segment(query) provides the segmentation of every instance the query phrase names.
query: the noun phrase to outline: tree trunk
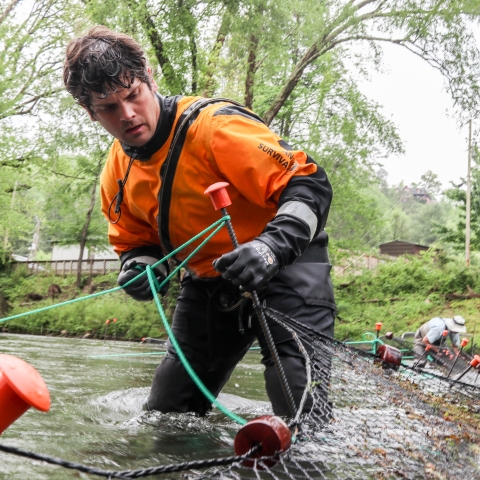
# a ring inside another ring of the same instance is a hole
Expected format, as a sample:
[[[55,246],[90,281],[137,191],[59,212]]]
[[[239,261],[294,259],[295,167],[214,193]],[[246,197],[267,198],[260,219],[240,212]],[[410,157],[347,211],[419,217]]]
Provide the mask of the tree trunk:
[[[151,16],[145,1],[140,2],[142,3],[135,4],[137,8],[141,9],[139,19],[146,31],[146,33],[154,49],[155,55],[165,77],[166,82],[171,92],[178,91],[181,87],[180,83],[170,60],[165,51],[165,47],[154,22]]]
[[[258,39],[253,33],[250,38],[250,46],[248,59],[247,64],[247,72],[245,86],[245,94],[244,101],[247,108],[252,109],[254,96],[254,88],[255,74],[257,69],[256,62],[256,55],[258,44]]]
[[[78,289],[81,285],[81,279],[82,265],[83,255],[87,239],[89,227],[93,210],[95,205],[96,197],[96,190],[102,164],[103,164],[103,159],[100,159],[94,181],[91,193],[91,197],[90,206],[87,212],[85,222],[82,230],[80,242],[80,249],[78,262],[77,269],[77,274],[76,285]]]
[[[238,9],[239,1],[234,0],[227,3],[226,7],[217,35],[211,54],[208,59],[208,61],[205,76],[205,87],[203,92],[203,96],[210,97],[213,95],[215,88],[214,74],[217,66],[217,62],[222,48],[225,42],[226,37],[229,31],[231,23],[231,19]]]

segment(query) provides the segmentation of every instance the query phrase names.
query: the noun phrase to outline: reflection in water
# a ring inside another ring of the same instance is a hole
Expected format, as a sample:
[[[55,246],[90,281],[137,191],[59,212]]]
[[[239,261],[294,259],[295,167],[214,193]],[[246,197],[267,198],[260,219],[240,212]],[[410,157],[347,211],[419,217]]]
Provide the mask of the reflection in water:
[[[159,350],[157,345],[141,345],[123,342],[109,343],[104,345],[102,341],[0,334],[0,353],[15,355],[33,365],[41,374],[48,386],[52,400],[51,410],[45,414],[31,409],[4,432],[0,439],[2,443],[101,468],[130,469],[199,459],[233,455],[233,438],[239,427],[216,410],[203,419],[189,414],[163,414],[143,411],[142,407],[148,394],[151,380],[161,356],[94,358],[90,356],[119,353],[139,353]],[[219,399],[225,406],[248,419],[270,412],[263,381],[263,369],[258,352],[250,352],[237,368]],[[0,453],[0,478],[9,480],[85,478],[76,472]]]

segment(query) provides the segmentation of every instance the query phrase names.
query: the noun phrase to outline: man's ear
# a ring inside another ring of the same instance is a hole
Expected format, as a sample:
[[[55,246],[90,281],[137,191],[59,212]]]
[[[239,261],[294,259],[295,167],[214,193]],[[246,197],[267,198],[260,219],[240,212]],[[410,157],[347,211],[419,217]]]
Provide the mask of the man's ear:
[[[148,76],[149,74],[152,90],[154,93],[158,91],[158,86],[153,78],[152,70],[150,66],[147,67]]]
[[[93,112],[91,112],[88,108],[83,105],[80,106],[85,109],[87,113],[91,120],[92,121],[97,121],[97,120],[94,115]]]

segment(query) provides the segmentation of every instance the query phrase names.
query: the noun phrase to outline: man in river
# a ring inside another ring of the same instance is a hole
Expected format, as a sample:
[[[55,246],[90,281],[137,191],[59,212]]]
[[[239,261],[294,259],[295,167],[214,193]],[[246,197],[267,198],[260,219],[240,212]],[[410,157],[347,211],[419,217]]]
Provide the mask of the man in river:
[[[414,338],[414,344],[415,366],[422,369],[426,366],[427,358],[426,350],[427,346],[435,353],[439,353],[441,345],[445,347],[447,339],[442,333],[448,331],[448,337],[452,345],[455,355],[459,354],[458,347],[460,344],[460,333],[466,332],[465,321],[463,317],[458,315],[451,318],[445,318],[437,317],[433,318],[421,326],[416,332]]]
[[[101,178],[102,209],[109,221],[109,240],[120,257],[121,267],[118,283],[123,285],[220,218],[204,191],[213,183],[226,180],[232,203],[228,210],[240,244],[234,251],[226,228],[222,230],[188,262],[172,324],[173,332],[192,367],[209,390],[216,396],[256,337],[261,346],[267,392],[276,415],[289,415],[289,408],[265,339],[251,304],[241,292],[260,291],[262,304],[288,315],[324,335],[333,336],[335,309],[327,249],[328,238],[324,230],[333,193],[325,172],[304,152],[289,145],[277,135],[253,112],[232,101],[185,96],[167,97],[160,95],[140,45],[128,36],[97,25],[85,35],[68,43],[63,75],[66,88],[93,121],[98,121],[114,138]],[[212,407],[187,374],[170,342],[167,343],[168,353],[157,369],[146,405],[149,410],[205,413]],[[305,361],[290,332],[269,318],[269,327],[297,407],[306,385]],[[136,300],[151,300],[153,296],[145,275],[124,289]],[[175,261],[181,262],[199,242],[176,254]],[[166,270],[162,265],[154,270],[158,282],[166,278]]]

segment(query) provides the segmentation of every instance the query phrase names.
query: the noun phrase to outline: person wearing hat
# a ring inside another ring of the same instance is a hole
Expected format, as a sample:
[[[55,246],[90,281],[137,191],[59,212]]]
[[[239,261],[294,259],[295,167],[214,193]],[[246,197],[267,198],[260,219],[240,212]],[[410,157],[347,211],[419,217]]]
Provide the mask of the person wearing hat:
[[[465,320],[462,316],[458,315],[451,318],[447,318],[437,317],[433,318],[421,326],[416,332],[414,338],[414,350],[416,366],[420,368],[425,367],[427,359],[425,353],[426,348],[429,344],[431,350],[437,354],[440,350],[440,346],[447,341],[444,339],[442,334],[446,329],[454,351],[457,356],[459,352],[458,347],[460,344],[460,333],[466,333]]]

